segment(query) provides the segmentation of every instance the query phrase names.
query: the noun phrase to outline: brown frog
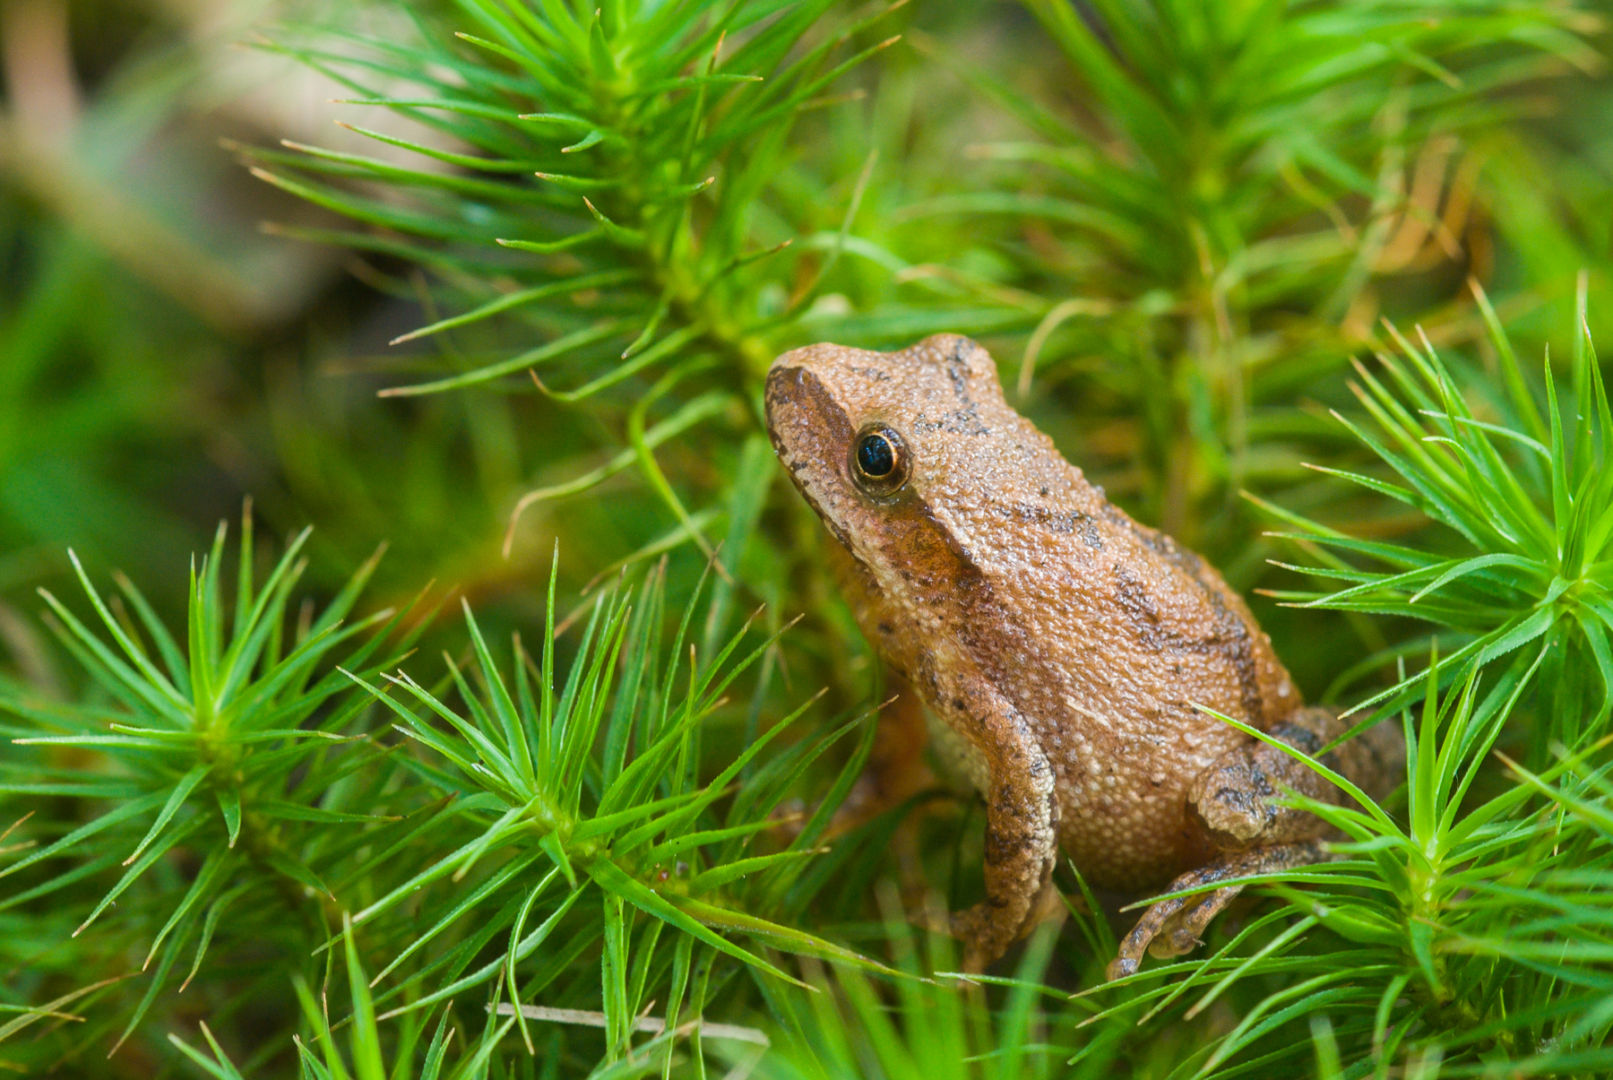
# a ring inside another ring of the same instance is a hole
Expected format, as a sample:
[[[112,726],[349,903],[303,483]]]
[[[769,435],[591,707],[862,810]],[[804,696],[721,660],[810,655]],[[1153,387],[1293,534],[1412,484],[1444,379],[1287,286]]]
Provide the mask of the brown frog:
[[[1162,533],[1134,522],[1059,454],[1052,441],[1006,404],[990,355],[967,338],[942,334],[889,355],[823,343],[789,352],[773,362],[766,383],[767,421],[779,459],[835,538],[836,574],[866,636],[927,704],[940,753],[984,794],[986,901],[952,918],[972,970],[991,963],[1053,906],[1050,876],[1060,846],[1091,884],[1110,889],[1174,891],[1326,859],[1322,821],[1271,801],[1285,788],[1331,802],[1343,794],[1301,762],[1202,711],[1199,706],[1231,715],[1313,756],[1347,728],[1331,710],[1307,707],[1245,604],[1212,567]],[[1122,942],[1109,977],[1135,972],[1145,949],[1164,957],[1187,952],[1239,889],[1229,886],[1152,905]],[[1398,736],[1384,724],[1328,752],[1321,760],[1372,794],[1386,793],[1403,754]]]

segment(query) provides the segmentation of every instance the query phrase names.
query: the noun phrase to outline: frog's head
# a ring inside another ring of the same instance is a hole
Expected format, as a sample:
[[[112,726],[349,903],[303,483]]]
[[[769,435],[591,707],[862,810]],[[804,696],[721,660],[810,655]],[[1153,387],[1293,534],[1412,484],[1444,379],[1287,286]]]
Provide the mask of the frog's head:
[[[766,386],[767,423],[777,454],[799,489],[832,531],[859,561],[877,570],[896,561],[912,561],[924,539],[941,539],[954,556],[968,557],[974,536],[996,506],[1046,482],[1038,476],[1052,445],[1006,404],[992,358],[979,344],[957,335],[936,335],[897,353],[880,353],[828,344],[811,345],[782,355],[771,365]]]

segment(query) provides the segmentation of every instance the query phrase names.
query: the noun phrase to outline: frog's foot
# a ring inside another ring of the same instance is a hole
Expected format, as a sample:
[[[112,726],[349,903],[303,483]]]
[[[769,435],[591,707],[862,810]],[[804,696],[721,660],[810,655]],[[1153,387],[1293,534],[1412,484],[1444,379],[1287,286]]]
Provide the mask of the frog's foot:
[[[1151,905],[1120,944],[1117,955],[1105,972],[1110,981],[1137,972],[1145,950],[1157,959],[1183,955],[1196,947],[1206,926],[1241,892],[1242,884],[1233,884],[1202,893],[1172,897]],[[1326,860],[1329,856],[1319,843],[1313,842],[1274,845],[1223,855],[1205,867],[1183,874],[1168,885],[1164,892],[1176,892],[1258,874],[1269,873]]]
[[[963,970],[969,973],[978,973],[983,971],[1006,951],[1018,935],[1018,927],[1009,927],[1002,905],[993,905],[988,899],[950,917],[949,932],[964,943]]]
[[[1038,895],[1016,922],[1009,908],[1016,908],[1020,905],[994,904],[989,900],[952,915],[945,929],[964,942],[963,970],[970,973],[981,972],[998,958],[1016,941],[1024,937],[1044,921],[1061,915],[1065,910],[1061,895],[1049,876],[1043,883]]]

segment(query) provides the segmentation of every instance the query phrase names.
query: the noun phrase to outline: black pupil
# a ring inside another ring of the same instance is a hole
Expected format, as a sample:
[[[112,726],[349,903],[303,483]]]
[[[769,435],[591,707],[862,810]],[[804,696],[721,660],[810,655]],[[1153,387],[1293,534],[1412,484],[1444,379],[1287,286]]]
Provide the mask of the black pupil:
[[[885,436],[878,434],[871,434],[864,437],[858,446],[857,457],[859,468],[868,476],[877,478],[886,476],[891,473],[895,466],[895,454],[891,443]]]

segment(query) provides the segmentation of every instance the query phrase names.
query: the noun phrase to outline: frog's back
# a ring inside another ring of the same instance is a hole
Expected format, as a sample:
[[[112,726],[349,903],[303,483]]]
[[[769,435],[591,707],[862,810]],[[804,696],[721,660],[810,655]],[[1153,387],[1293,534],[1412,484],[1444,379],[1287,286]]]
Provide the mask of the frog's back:
[[[1242,602],[1214,570],[1190,552],[1105,503],[1046,510],[1011,544],[980,554],[988,586],[979,590],[964,624],[971,655],[1038,730],[1041,745],[1056,773],[1062,843],[1093,882],[1131,889],[1157,883],[1202,860],[1207,843],[1185,814],[1191,780],[1246,737],[1197,705],[1266,728],[1300,704],[1289,678]],[[1091,535],[1078,546],[1060,542],[1057,521],[1078,514],[1094,519]]]

